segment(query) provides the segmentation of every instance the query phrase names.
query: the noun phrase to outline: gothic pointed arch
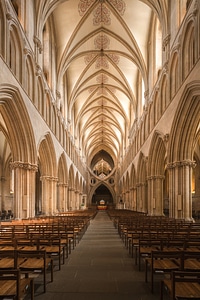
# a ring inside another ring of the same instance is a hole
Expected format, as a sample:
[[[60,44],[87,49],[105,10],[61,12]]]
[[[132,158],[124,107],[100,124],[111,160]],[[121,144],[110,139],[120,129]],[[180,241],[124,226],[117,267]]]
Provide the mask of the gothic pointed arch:
[[[69,169],[69,188],[75,189],[73,188],[75,188],[75,172],[72,164]]]
[[[152,139],[149,151],[148,160],[148,176],[164,175],[165,162],[166,154],[166,148],[164,142],[164,138],[163,134],[162,134],[157,131],[155,131]]]
[[[169,192],[170,217],[183,218],[190,221],[192,217],[192,180],[193,168],[195,167],[194,158],[194,154],[200,123],[200,94],[199,81],[194,81],[186,86],[182,94],[180,102],[172,124],[172,128],[170,134],[168,150],[168,158],[169,180],[172,187]]]
[[[57,175],[57,167],[55,150],[54,146],[50,133],[47,133],[42,139],[40,143],[38,148],[38,152],[40,160],[41,166],[41,170],[42,176],[47,176],[56,177]]]
[[[115,201],[116,195],[114,190],[108,183],[104,181],[104,182],[99,181],[96,185],[91,188],[90,191],[88,198],[88,202],[92,204],[92,203],[94,204],[98,204],[98,200],[101,200],[99,197],[97,200],[94,200],[94,197],[95,191],[99,189],[100,188],[106,189],[109,193],[107,195],[109,194],[109,198],[108,200],[106,199],[102,199],[107,201],[106,202],[106,203],[109,202],[109,203],[113,203]],[[102,196],[101,194],[100,196]]]
[[[132,209],[135,210],[136,210],[136,173],[135,166],[132,162],[130,173],[130,204]]]
[[[169,162],[181,161],[188,160],[193,160],[193,155],[196,135],[199,128],[200,120],[200,90],[199,85],[200,87],[200,81],[194,81],[185,87],[183,94],[182,94],[180,103],[175,115],[174,120],[170,134],[169,139],[168,154],[168,158]]]
[[[1,116],[5,123],[6,129],[7,127],[7,132],[12,153],[12,157],[13,161],[24,162],[32,164],[36,166],[37,164],[37,159],[36,148],[32,126],[22,96],[17,88],[11,85],[1,85],[0,92],[0,112]]]
[[[125,207],[128,209],[132,208],[131,207],[130,190],[130,176],[129,172],[127,172],[125,180]]]
[[[4,36],[4,34],[6,31],[5,15],[4,12],[4,5],[1,1],[0,3],[0,53],[5,59],[5,48],[6,44]]]
[[[155,131],[153,136],[152,139],[149,151],[148,162],[147,174],[148,174],[147,178],[148,182],[148,213],[151,215],[162,215],[163,213],[163,209],[164,203],[163,194],[165,174],[166,158],[166,149],[164,141],[164,137],[162,133]]]
[[[57,208],[58,212],[62,212],[67,210],[68,205],[67,204],[68,197],[67,193],[68,183],[68,169],[67,164],[66,157],[64,153],[62,153],[59,159],[58,164],[58,174],[57,193]]]
[[[139,157],[137,168],[137,202],[136,207],[137,205],[137,211],[146,212],[147,212],[147,165],[147,159],[142,152],[140,152]]]
[[[140,152],[139,157],[137,168],[137,183],[139,182],[143,182],[143,184],[146,180],[147,175],[146,174],[146,158],[142,152]]]
[[[31,122],[21,94],[17,88],[11,85],[2,84],[0,90],[0,135],[1,163],[0,161],[1,169],[1,176],[4,180],[1,185],[1,207],[7,210],[12,210],[15,218],[22,218],[33,216],[35,212],[34,207],[34,203],[35,181],[34,183],[35,173],[38,169],[37,162],[36,148],[33,130]],[[25,199],[23,203],[21,199]]]
[[[67,184],[68,180],[68,169],[66,157],[64,153],[62,153],[59,159],[58,164],[58,182],[65,184]]]
[[[79,177],[78,172],[76,172],[75,179],[75,190],[78,191],[79,190],[79,186],[80,182],[79,181]]]
[[[39,170],[40,177],[39,180],[41,183],[41,185],[35,189],[41,189],[40,192],[41,198],[36,200],[36,205],[40,207],[41,212],[46,215],[51,215],[56,213],[57,209],[57,202],[54,200],[57,199],[57,166],[55,150],[51,135],[48,131],[43,137],[40,142],[38,146],[38,159],[40,167]]]

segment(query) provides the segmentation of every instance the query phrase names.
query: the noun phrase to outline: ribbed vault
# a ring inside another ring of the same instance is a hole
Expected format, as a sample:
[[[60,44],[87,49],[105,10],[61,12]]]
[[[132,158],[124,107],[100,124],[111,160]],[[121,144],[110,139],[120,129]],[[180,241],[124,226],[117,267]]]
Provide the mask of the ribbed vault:
[[[81,157],[89,164],[98,152],[105,151],[110,155],[115,163],[124,155],[129,145],[132,129],[135,123],[143,114],[146,98],[149,92],[149,67],[152,56],[149,51],[150,39],[154,40],[154,60],[155,74],[161,63],[161,46],[162,34],[166,35],[167,22],[166,17],[167,8],[166,1],[145,0],[62,0],[46,1],[37,1],[38,17],[44,19],[45,31],[53,25],[54,37],[57,51],[56,55],[57,75],[59,84],[62,112]],[[45,59],[47,59],[47,52],[44,48]],[[37,33],[41,32],[38,24]]]

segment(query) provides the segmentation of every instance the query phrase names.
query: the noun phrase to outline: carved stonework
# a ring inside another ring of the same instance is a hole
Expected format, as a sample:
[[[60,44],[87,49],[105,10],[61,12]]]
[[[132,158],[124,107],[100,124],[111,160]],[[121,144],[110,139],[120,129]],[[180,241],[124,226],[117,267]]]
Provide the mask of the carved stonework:
[[[162,47],[163,45],[163,50],[164,52],[166,48],[170,41],[171,35],[169,34],[164,38],[163,43]]]
[[[163,67],[165,73],[168,73],[169,70],[168,61],[166,61]]]
[[[120,59],[118,55],[116,55],[113,53],[109,53],[106,55],[104,54],[104,50],[107,49],[109,49],[110,40],[106,35],[102,34],[100,34],[95,38],[94,43],[96,49],[100,50],[100,53],[98,58],[97,58],[95,67],[96,69],[101,68],[109,69],[109,65],[108,58],[114,62],[112,63],[118,64]],[[92,53],[84,57],[84,59],[86,64],[88,64],[95,58],[96,54]]]
[[[23,53],[26,55],[30,54],[30,48],[29,50],[26,46],[25,48],[24,46]]]
[[[68,184],[64,183],[58,183],[57,185],[58,187],[67,188],[68,186]]]
[[[89,8],[96,0],[80,0],[79,4],[78,5],[78,9],[80,16],[82,16],[86,13]]]
[[[52,181],[57,182],[58,180],[58,178],[57,177],[49,176],[45,175],[47,176],[41,176],[40,179],[42,181]]]
[[[194,17],[196,17],[198,12],[198,7],[197,0],[194,5],[194,7],[193,12],[192,12]]]
[[[95,10],[94,9],[93,16],[94,14],[93,24],[97,26],[101,24],[107,25],[107,26],[111,24],[110,11],[105,4],[107,2],[103,0],[99,0],[99,3]],[[79,14],[80,16],[84,16],[85,14],[91,6],[96,0],[80,0],[78,7]],[[125,2],[122,0],[110,0],[108,1],[117,12],[122,16],[124,13],[125,12],[126,6]]]
[[[10,164],[11,169],[17,169],[17,168],[29,170],[36,171],[38,171],[38,166],[34,164],[28,163],[18,162],[20,161],[16,161],[11,163]]]
[[[42,74],[42,69],[41,68],[37,63],[36,68],[36,76],[41,76]]]
[[[118,64],[120,60],[119,56],[114,54],[115,53],[109,53],[108,56],[115,64]]]
[[[41,54],[43,50],[42,43],[37,36],[34,36],[33,39],[34,43],[35,43],[39,50],[40,55]]]
[[[86,65],[87,65],[95,58],[96,54],[92,53],[91,53],[86,56],[84,58]]]
[[[161,175],[151,175],[150,177],[149,175],[147,179],[150,180],[164,180],[165,178],[165,176]]]
[[[97,26],[101,24],[103,24],[109,26],[111,23],[110,14],[110,10],[102,3],[101,2],[93,13],[94,17],[93,21],[93,25]]]
[[[119,13],[121,15],[123,15],[126,9],[126,5],[124,1],[122,0],[109,0],[109,1],[115,8]]]
[[[101,34],[97,36],[94,41],[95,48],[101,50],[101,49],[106,50],[104,49],[109,49],[110,39],[105,34]]]
[[[108,81],[108,76],[104,75],[106,74],[102,74],[98,76],[97,77],[96,79],[97,83],[107,83]]]
[[[6,13],[6,16],[7,20],[12,20],[13,18],[12,14],[8,13]]]
[[[100,54],[96,61],[95,68],[97,69],[102,68],[109,69],[109,64],[108,57],[116,64],[118,64],[120,59],[118,58],[120,57],[111,53],[107,54],[109,55],[104,55],[102,52],[101,55]],[[88,64],[93,60],[95,56],[94,54],[86,55],[84,59],[86,64]]]
[[[61,99],[61,94],[57,89],[56,91],[56,95],[58,99]]]
[[[194,168],[196,167],[196,162],[194,161],[192,161],[188,159],[189,160],[178,161],[170,163],[168,163],[167,168],[168,169],[173,169],[178,167],[182,167],[186,166]]]
[[[105,88],[101,87],[99,87],[97,94],[98,95],[102,95],[107,96],[107,90],[106,92]]]
[[[90,87],[88,90],[89,93],[93,93],[96,89],[96,87]]]
[[[108,69],[109,67],[108,61],[106,56],[102,55],[104,56],[100,56],[97,58],[95,67],[96,69],[101,68],[103,68]]]
[[[169,134],[165,134],[164,137],[164,141],[166,144],[169,140]]]

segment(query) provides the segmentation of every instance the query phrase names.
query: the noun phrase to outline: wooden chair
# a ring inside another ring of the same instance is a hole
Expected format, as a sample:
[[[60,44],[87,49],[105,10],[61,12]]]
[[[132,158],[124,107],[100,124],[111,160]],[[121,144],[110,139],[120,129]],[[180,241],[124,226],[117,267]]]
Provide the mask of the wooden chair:
[[[10,237],[0,236],[0,250],[14,250],[15,248],[15,243],[13,238],[11,235]]]
[[[48,256],[54,259],[57,258],[58,258],[59,270],[61,270],[61,260],[64,265],[65,261],[65,246],[61,244],[61,240],[59,237],[47,236],[49,237],[38,238],[38,250],[45,250],[47,255]]]
[[[164,290],[167,290],[171,300],[184,299],[200,299],[200,272],[175,271],[173,271],[170,278],[166,278],[161,281],[161,285],[160,300],[164,300],[163,299]]]
[[[16,238],[15,239],[15,248],[19,250],[38,250],[37,247],[37,241],[31,238],[32,237],[26,238],[22,238],[18,237]]]
[[[16,254],[15,250],[0,250],[0,269],[12,269],[17,268],[16,261]]]
[[[32,250],[28,251],[22,250],[17,250],[17,259],[24,259],[24,260],[21,264],[20,262],[19,268],[22,272],[27,274],[32,273],[39,272],[43,273],[43,278],[44,292],[46,292],[46,286],[47,282],[46,278],[47,270],[50,269],[51,275],[51,282],[53,282],[53,260],[50,258],[48,258],[45,250]]]
[[[183,257],[181,269],[185,271],[200,271],[200,250],[198,251],[189,251],[185,250],[184,252],[183,250]]]
[[[148,269],[150,266],[150,271],[151,291],[153,294],[154,286],[154,275],[156,274],[167,273],[171,273],[171,271],[176,270],[181,270],[182,264],[182,252],[178,251],[152,251],[151,253],[151,257],[145,259],[145,282],[148,282]]]
[[[7,270],[1,269],[0,270],[0,299],[12,298],[13,299],[17,300],[24,299],[26,295],[30,292],[31,298],[31,300],[35,299],[34,298],[34,282],[33,278],[21,278],[21,275],[20,270],[16,269],[11,270],[5,269]]]
[[[138,256],[138,262],[139,272],[141,269],[141,259],[144,259],[151,256],[151,252],[157,250],[161,250],[162,246],[162,240],[154,239],[139,239]],[[136,255],[136,260],[137,258],[137,253]]]

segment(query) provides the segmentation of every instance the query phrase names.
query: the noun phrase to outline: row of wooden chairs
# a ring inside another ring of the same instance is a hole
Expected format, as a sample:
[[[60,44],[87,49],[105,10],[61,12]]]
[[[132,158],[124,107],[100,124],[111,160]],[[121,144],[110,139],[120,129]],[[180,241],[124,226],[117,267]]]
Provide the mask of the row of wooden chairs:
[[[0,298],[12,297],[19,300],[25,297],[28,291],[31,295],[31,300],[34,298],[34,281],[31,274],[38,274],[42,275],[43,281],[44,292],[46,292],[47,278],[47,272],[50,271],[51,283],[53,280],[53,273],[57,264],[59,270],[61,269],[61,265],[65,263],[65,260],[83,236],[89,225],[90,221],[94,216],[94,212],[89,212],[81,217],[81,215],[69,214],[69,216],[60,216],[36,219],[18,221],[12,220],[12,222],[1,222],[0,231]]]
[[[148,273],[150,270],[150,289],[152,293],[154,290],[154,278],[155,274],[161,274],[160,287],[160,299],[162,300],[164,292],[168,292],[172,300],[176,300],[180,298],[185,299],[200,299],[200,223],[188,222],[184,220],[176,220],[163,217],[153,217],[142,215],[137,215],[137,213],[123,212],[124,213],[115,212],[111,213],[111,218],[115,227],[118,231],[119,235],[127,248],[131,257],[135,258],[135,265],[137,265],[140,272],[142,269],[142,263],[144,260],[145,272],[145,282],[148,282]],[[169,276],[166,278],[166,273]]]
[[[32,295],[31,296],[31,300],[34,300],[34,282],[33,278],[22,277],[21,275],[21,271],[18,269],[0,269],[0,295],[1,299],[7,299],[7,297],[18,300],[22,299],[28,294]]]
[[[151,291],[153,294],[154,288],[154,275],[159,274],[171,274],[172,271],[181,271],[200,272],[200,251],[180,251],[176,250],[172,251],[166,251],[162,250],[164,251],[152,251],[150,257],[145,258],[145,282],[148,282],[148,270],[150,271],[151,285]]]
[[[166,290],[170,296],[170,300],[185,299],[200,299],[200,272],[177,271],[172,271],[170,277],[168,278],[164,278],[161,282],[161,287],[160,300],[163,300],[163,295]]]
[[[43,282],[44,292],[46,292],[46,287],[47,281],[46,279],[47,275],[47,271],[50,270],[51,276],[51,280],[49,281],[53,282],[53,276],[54,266],[53,259],[47,255],[46,251],[44,250],[0,250],[0,270],[20,270],[22,274],[23,273],[25,277],[29,277],[30,274],[35,274],[35,272],[39,272],[44,275],[43,276]]]

